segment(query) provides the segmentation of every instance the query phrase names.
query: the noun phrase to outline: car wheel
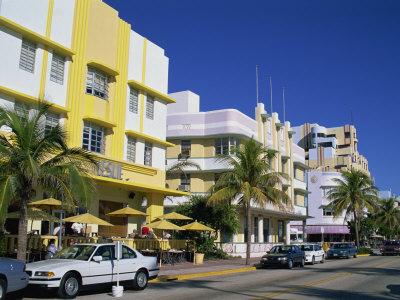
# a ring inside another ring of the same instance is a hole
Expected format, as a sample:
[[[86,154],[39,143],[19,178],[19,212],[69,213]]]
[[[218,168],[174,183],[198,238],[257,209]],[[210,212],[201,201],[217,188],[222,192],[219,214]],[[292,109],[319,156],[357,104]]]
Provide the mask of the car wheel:
[[[66,273],[63,277],[61,281],[60,286],[58,290],[58,294],[61,298],[68,299],[74,299],[77,295],[79,291],[80,287],[80,282],[78,278],[75,274],[71,273]]]
[[[0,300],[6,299],[5,298],[7,289],[7,285],[5,280],[4,279],[0,279]]]
[[[300,263],[300,267],[303,268],[305,265],[305,260],[306,259],[302,258]]]
[[[292,269],[293,267],[293,261],[291,260],[289,260],[288,263],[287,267],[288,265],[288,269]]]
[[[313,255],[311,264],[314,265],[315,263],[315,255],[314,257]]]
[[[325,261],[325,257],[326,256],[322,255],[322,259],[321,259],[320,263],[324,263]]]
[[[148,275],[146,271],[144,270],[138,270],[136,273],[133,283],[133,288],[136,290],[143,290],[147,287],[148,283]]]

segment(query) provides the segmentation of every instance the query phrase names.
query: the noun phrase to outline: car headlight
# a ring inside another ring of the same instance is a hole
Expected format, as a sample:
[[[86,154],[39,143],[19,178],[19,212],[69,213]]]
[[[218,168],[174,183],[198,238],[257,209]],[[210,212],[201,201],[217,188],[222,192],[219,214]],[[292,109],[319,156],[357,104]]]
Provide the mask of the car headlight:
[[[54,272],[42,271],[37,271],[36,273],[35,271],[35,276],[43,277],[47,277],[50,278],[55,276],[55,273]]]
[[[278,260],[282,261],[287,260],[287,257],[282,257],[278,258]]]

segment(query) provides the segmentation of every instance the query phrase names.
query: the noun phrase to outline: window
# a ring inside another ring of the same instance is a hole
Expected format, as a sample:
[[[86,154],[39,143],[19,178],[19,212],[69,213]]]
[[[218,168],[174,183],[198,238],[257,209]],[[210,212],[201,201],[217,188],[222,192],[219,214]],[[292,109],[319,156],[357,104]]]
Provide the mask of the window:
[[[147,96],[146,105],[146,118],[153,120],[154,118],[154,98],[149,96]]]
[[[214,183],[218,182],[218,181],[220,178],[222,174],[223,173],[215,173],[214,176]]]
[[[346,138],[350,138],[351,136],[350,132],[345,132],[344,137]]]
[[[103,73],[99,71],[89,67],[87,75],[86,88],[86,93],[105,99],[108,99],[108,76]]]
[[[33,43],[24,39],[23,38],[22,43],[20,56],[19,67],[21,69],[27,71],[31,73],[34,73],[35,60],[36,52],[36,44]]]
[[[122,246],[122,259],[133,259],[137,257],[135,252],[129,248],[125,246]]]
[[[180,184],[179,189],[185,191],[190,191],[190,185],[191,175],[189,174],[182,173],[180,176]]]
[[[133,162],[135,162],[136,154],[136,139],[129,137],[128,136],[127,143],[127,160]]]
[[[218,155],[223,155],[234,154],[236,148],[238,147],[239,143],[237,139],[232,137],[225,137],[227,138],[223,138],[217,139],[215,141],[215,154]]]
[[[50,113],[49,112],[46,116],[45,125],[45,133],[47,133],[58,125],[59,125],[59,121],[60,119],[59,115]]]
[[[83,139],[82,148],[91,151],[103,154],[105,149],[104,144],[104,129],[87,122],[85,122],[83,132]]]
[[[14,105],[14,110],[20,117],[24,117],[29,115],[29,107],[24,104],[17,102],[15,102]]]
[[[322,189],[322,193],[323,197],[327,197],[328,196],[330,192],[334,187],[330,186],[322,186],[321,189]]]
[[[253,231],[254,235],[254,242],[257,243],[258,243],[258,219],[259,219],[258,217],[254,217]]]
[[[186,158],[190,157],[191,153],[191,141],[189,140],[182,140],[181,143],[181,157]]]
[[[323,207],[323,216],[332,216],[333,214],[332,209],[325,207]]]
[[[50,78],[50,80],[61,85],[63,84],[64,76],[64,74],[65,58],[55,53],[53,53],[51,65]]]
[[[138,91],[132,88],[130,88],[129,103],[129,111],[136,114],[138,113]]]
[[[113,251],[112,246],[102,246],[100,247],[99,247],[94,255],[95,256],[101,256],[103,261],[107,261],[112,260],[113,256]]]
[[[151,166],[152,164],[152,144],[147,142],[145,143],[144,156],[144,165]]]
[[[285,228],[284,227],[284,221],[280,220],[278,220],[278,242],[282,242],[284,241],[285,231],[284,233]]]
[[[264,243],[270,242],[269,241],[269,220],[268,218],[264,218],[263,223],[263,233]]]
[[[341,145],[336,146],[338,147],[336,148],[341,149],[345,148],[350,147],[350,144],[343,144]]]
[[[323,133],[317,133],[317,137],[325,137],[325,134]]]

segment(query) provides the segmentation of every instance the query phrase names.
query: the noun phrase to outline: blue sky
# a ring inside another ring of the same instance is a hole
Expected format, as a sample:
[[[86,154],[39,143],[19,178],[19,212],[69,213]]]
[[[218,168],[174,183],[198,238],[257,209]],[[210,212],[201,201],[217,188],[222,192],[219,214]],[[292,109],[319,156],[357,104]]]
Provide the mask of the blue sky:
[[[255,94],[255,64],[260,65],[260,91],[262,100],[269,106],[267,95],[267,75],[272,75],[274,98],[274,110],[282,114],[281,89],[286,86],[286,119],[291,121],[292,126],[308,122],[316,122],[325,126],[338,126],[351,122],[351,111],[358,131],[360,152],[368,158],[370,169],[380,189],[392,188],[394,192],[400,193],[399,175],[400,163],[399,148],[400,88],[400,1],[380,0],[373,1],[327,0],[279,0],[275,1],[261,0],[236,1],[232,0],[145,0],[104,0],[119,11],[121,17],[131,23],[133,29],[164,48],[170,60],[169,91],[191,90],[201,95],[201,110],[207,110],[234,107],[249,115],[254,116]]]

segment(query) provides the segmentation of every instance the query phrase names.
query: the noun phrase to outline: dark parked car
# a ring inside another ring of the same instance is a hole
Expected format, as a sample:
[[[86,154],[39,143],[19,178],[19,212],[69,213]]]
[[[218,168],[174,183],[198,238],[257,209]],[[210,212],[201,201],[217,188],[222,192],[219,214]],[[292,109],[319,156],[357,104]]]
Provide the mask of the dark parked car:
[[[25,263],[22,261],[13,259],[5,258],[0,258],[0,299],[5,299],[6,293],[13,292],[24,288],[28,285],[29,277],[25,270]]]
[[[278,246],[274,246],[267,254],[262,257],[260,263],[262,267],[286,267],[290,269],[294,267],[292,266],[298,265],[303,268],[305,264],[305,255],[303,251],[296,245],[280,245]]]
[[[381,249],[381,254],[384,255],[399,255],[400,253],[400,241],[395,240],[393,241],[385,241]]]
[[[353,257],[356,258],[357,256],[357,248],[351,243],[337,243],[330,247],[330,248],[327,253],[327,258],[349,258]]]

